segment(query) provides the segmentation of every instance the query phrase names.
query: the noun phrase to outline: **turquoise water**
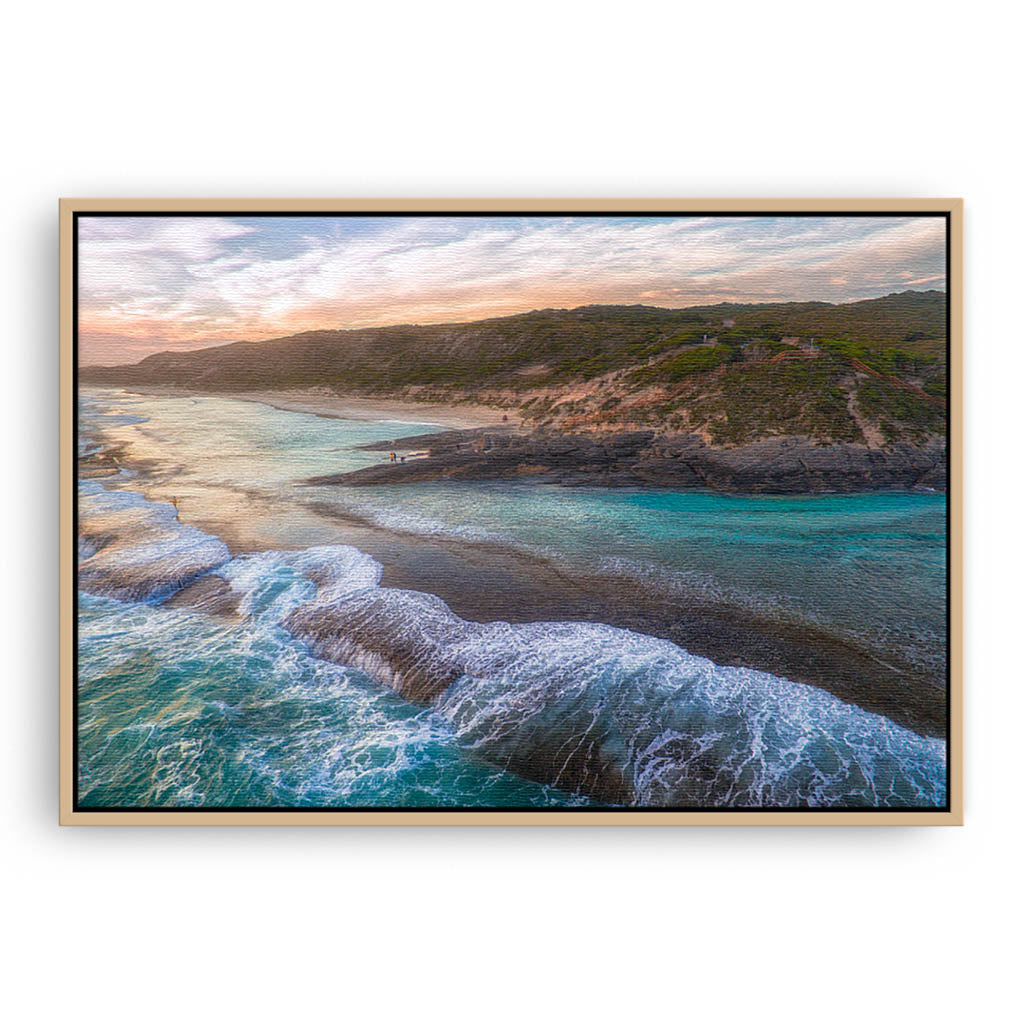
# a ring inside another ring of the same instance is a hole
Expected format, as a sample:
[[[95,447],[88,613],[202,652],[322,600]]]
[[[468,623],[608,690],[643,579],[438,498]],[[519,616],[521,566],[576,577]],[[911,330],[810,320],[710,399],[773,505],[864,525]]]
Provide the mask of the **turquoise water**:
[[[678,592],[683,598],[689,593],[827,625],[836,632],[880,641],[884,636],[913,660],[944,674],[945,597],[945,495],[904,493],[799,497],[741,497],[706,493],[557,487],[487,481],[477,485],[430,483],[413,487],[373,489],[373,493],[324,494],[324,500],[353,507],[371,519],[394,528],[499,541],[564,560],[575,567],[617,573]]]
[[[398,806],[560,806],[583,802],[553,788],[532,783],[493,768],[461,749],[443,718],[402,700],[361,673],[309,657],[303,646],[270,622],[257,622],[244,627],[221,625],[204,615],[83,594],[80,599],[79,727],[80,765],[79,787],[81,806]]]
[[[324,508],[408,534],[485,540],[539,553],[577,568],[620,573],[674,593],[717,597],[890,646],[940,676],[944,670],[945,497],[931,494],[748,498],[662,491],[575,489],[496,482],[351,489],[302,487],[304,478],[380,462],[382,454],[352,451],[354,445],[428,431],[429,423],[336,421],[223,398],[157,398],[98,391],[82,396],[80,444],[128,442],[131,456],[118,476],[81,483],[83,525],[124,539],[101,549],[83,541],[80,622],[80,795],[84,806],[544,806],[588,803],[566,773],[548,772],[548,785],[520,778],[536,763],[595,740],[603,772],[626,776],[637,803],[712,806],[931,806],[944,801],[944,748],[810,687],[749,670],[722,668],[661,641],[596,624],[482,625],[462,622],[437,600],[379,587],[376,564],[340,542],[338,526]],[[380,683],[380,665],[366,655],[338,665],[314,656],[314,642],[290,629],[289,613],[306,608],[323,620],[355,609],[384,640],[417,635],[423,664],[459,662],[459,676],[430,710],[411,704]],[[211,557],[243,613],[229,620],[162,603],[167,592],[210,571]],[[256,555],[217,555],[217,522],[231,523],[237,548],[272,549]],[[166,503],[173,494],[192,533],[176,522]],[[317,589],[326,575],[336,582],[327,597]]]

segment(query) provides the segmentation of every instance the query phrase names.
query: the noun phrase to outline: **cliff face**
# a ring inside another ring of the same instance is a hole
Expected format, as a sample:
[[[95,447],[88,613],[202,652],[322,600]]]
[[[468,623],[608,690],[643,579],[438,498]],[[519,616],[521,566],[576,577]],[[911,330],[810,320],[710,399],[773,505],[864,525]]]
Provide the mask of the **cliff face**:
[[[943,439],[945,431],[945,293],[909,293],[839,306],[822,303],[702,307],[674,310],[637,306],[547,310],[475,323],[314,332],[258,343],[240,343],[184,353],[160,353],[131,366],[81,368],[82,383],[135,387],[172,386],[204,391],[241,391],[322,387],[340,394],[397,397],[421,401],[474,402],[518,410],[530,424],[579,435],[652,429],[660,435],[694,434],[715,447],[743,445],[764,439],[799,436],[829,444],[850,443],[874,449],[905,443],[920,447]]]

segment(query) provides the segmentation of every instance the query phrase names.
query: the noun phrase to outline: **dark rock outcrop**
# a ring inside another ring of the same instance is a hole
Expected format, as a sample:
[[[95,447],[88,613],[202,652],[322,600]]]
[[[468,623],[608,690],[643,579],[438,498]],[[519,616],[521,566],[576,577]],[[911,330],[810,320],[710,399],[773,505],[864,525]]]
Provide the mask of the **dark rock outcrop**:
[[[730,448],[714,448],[695,435],[660,437],[650,430],[603,436],[536,432],[530,435],[487,428],[418,436],[366,446],[371,450],[409,451],[426,448],[430,455],[396,463],[390,462],[352,472],[312,478],[308,483],[353,486],[414,482],[441,479],[489,479],[529,477],[564,485],[655,486],[678,489],[699,488],[728,493],[772,494],[835,493],[923,488],[946,489],[946,447],[939,443],[918,447],[903,443],[879,450],[852,444],[823,445],[802,438],[778,438]]]

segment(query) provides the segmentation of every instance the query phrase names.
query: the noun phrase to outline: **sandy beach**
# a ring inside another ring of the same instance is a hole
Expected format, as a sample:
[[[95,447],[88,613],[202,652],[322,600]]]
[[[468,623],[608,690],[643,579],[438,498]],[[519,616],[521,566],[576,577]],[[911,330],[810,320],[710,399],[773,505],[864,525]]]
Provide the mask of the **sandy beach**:
[[[314,390],[218,393],[220,397],[260,403],[280,410],[305,413],[332,418],[352,420],[377,421],[384,419],[441,425],[452,428],[471,428],[500,425],[518,425],[521,419],[516,412],[469,404],[454,405],[334,395]]]
[[[466,403],[452,404],[408,401],[338,395],[315,389],[234,392],[204,391],[173,387],[129,387],[124,390],[134,394],[164,396],[207,395],[261,404],[284,411],[305,413],[328,418],[373,422],[391,420],[464,429],[501,425],[519,426],[522,422],[519,412]]]

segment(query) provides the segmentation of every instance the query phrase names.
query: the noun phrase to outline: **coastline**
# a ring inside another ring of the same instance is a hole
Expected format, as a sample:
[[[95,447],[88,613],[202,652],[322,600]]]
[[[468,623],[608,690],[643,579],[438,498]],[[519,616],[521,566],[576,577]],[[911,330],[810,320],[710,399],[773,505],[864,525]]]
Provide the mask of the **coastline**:
[[[200,726],[221,749],[241,736],[276,757],[292,719],[280,719],[280,684],[290,692],[297,669],[312,682],[326,663],[356,670],[408,702],[384,723],[369,723],[385,743],[418,704],[441,716],[458,748],[507,777],[558,787],[564,793],[624,806],[762,806],[764,802],[803,806],[930,806],[943,800],[941,732],[903,722],[913,702],[905,677],[889,690],[892,709],[858,700],[832,686],[801,686],[793,674],[734,673],[742,654],[701,661],[692,646],[662,644],[623,615],[650,620],[640,587],[615,587],[600,575],[559,572],[555,564],[484,544],[444,546],[411,542],[388,530],[389,568],[366,558],[367,545],[355,548],[300,548],[236,562],[221,540],[175,518],[167,507],[101,499],[86,539],[88,572],[82,588],[101,597],[203,613],[213,621],[235,676],[215,676]],[[269,612],[272,644],[295,642],[278,672],[277,645],[270,648],[268,683],[253,699],[251,642],[244,640],[241,665],[232,660],[233,630],[257,628]],[[733,650],[738,639],[758,634],[751,617],[735,623],[708,613],[710,607],[675,601],[675,615],[688,615],[702,634],[721,635]],[[171,560],[162,556],[124,565],[117,555],[169,533],[189,540]],[[809,666],[828,668],[834,652],[808,635]],[[281,604],[280,584],[295,585],[294,568],[315,588]],[[179,657],[191,658],[189,624],[171,617],[167,627],[178,630]],[[147,622],[143,649],[165,630],[162,619]],[[109,734],[106,718],[89,720],[103,743]],[[794,638],[776,628],[760,640],[786,643]],[[121,631],[117,621],[100,632],[101,646]],[[853,665],[846,678],[864,685],[864,666]],[[407,588],[416,579],[440,581],[441,588]],[[556,613],[539,617],[533,600],[545,601]],[[169,716],[160,740],[179,727],[177,715]],[[328,699],[350,699],[347,675],[343,689]],[[863,711],[882,713],[889,721],[864,719]],[[240,687],[226,706],[224,685]],[[312,691],[302,685],[302,715]],[[358,760],[357,781],[366,775],[365,760]],[[357,677],[352,697],[367,692]],[[414,735],[416,764],[423,734]],[[327,756],[335,763],[336,733]],[[469,601],[471,618],[459,606]]]
[[[474,404],[433,403],[336,395],[324,389],[223,392],[190,388],[131,386],[123,390],[140,395],[225,398],[323,418],[382,423],[392,421],[444,428],[441,432],[402,437],[363,446],[370,451],[429,449],[429,457],[400,464],[384,463],[358,470],[320,475],[306,480],[308,484],[349,486],[390,485],[440,479],[531,479],[568,486],[651,487],[684,490],[697,489],[736,494],[819,494],[921,489],[942,492],[948,488],[946,443],[934,442],[919,447],[900,442],[883,449],[848,443],[824,443],[799,435],[769,437],[742,445],[713,447],[698,435],[664,434],[648,429],[613,432],[607,435],[566,433],[548,428],[526,429],[518,412]]]
[[[478,622],[599,622],[666,640],[720,665],[738,665],[815,686],[849,703],[880,714],[923,735],[942,735],[945,721],[945,693],[932,674],[881,645],[845,637],[811,623],[786,620],[765,611],[695,593],[668,593],[632,578],[599,570],[584,573],[537,555],[485,541],[421,535],[400,531],[314,501],[294,505],[325,537],[319,543],[347,544],[377,560],[383,568],[383,585],[437,596],[463,619]],[[260,522],[273,514],[260,515],[261,500],[254,493],[243,503],[210,501],[202,511],[185,511],[181,520],[221,539],[233,555],[286,548],[303,549],[304,543],[287,542]],[[115,454],[138,473],[133,485],[153,500],[166,502],[171,492],[166,480],[151,478],[147,465],[120,447]],[[102,450],[86,458],[81,470],[95,461],[96,475],[108,476],[113,468]],[[216,595],[182,593],[181,602]],[[246,395],[243,400],[260,401],[262,396]]]
[[[409,533],[333,508],[314,506],[315,513],[331,528],[331,543],[350,546],[378,561],[382,568],[381,586],[437,596],[456,614],[469,622],[582,622],[601,623],[669,641],[692,654],[708,658],[717,665],[746,667],[813,686],[859,707],[881,715],[924,736],[942,736],[945,726],[945,692],[929,672],[907,662],[895,651],[836,634],[823,627],[692,592],[675,593],[622,574],[599,570],[584,573],[541,555],[487,541]],[[283,549],[279,539],[263,534],[257,514],[240,521],[230,515],[206,515],[182,516],[182,521],[224,541],[233,556]],[[183,590],[176,603],[204,605],[209,597],[201,581]],[[166,500],[163,487],[150,488],[140,479],[145,494],[155,500]],[[247,504],[250,513],[260,508],[258,503]],[[302,545],[287,545],[288,549],[303,550]]]
[[[650,429],[600,436],[490,428],[400,438],[362,446],[367,451],[426,449],[426,456],[397,464],[387,463],[309,479],[308,484],[345,486],[390,485],[445,479],[481,480],[526,478],[568,486],[649,487],[683,490],[701,489],[733,494],[820,494],[922,489],[942,492],[947,487],[946,452],[944,444],[918,448],[903,443],[882,451],[852,444],[822,445],[801,436],[768,438],[742,446],[714,448],[695,435],[661,435]]]
[[[595,622],[666,640],[717,665],[745,667],[810,685],[928,737],[945,734],[945,693],[924,674],[900,661],[893,651],[872,651],[868,646],[807,622],[787,621],[770,614],[690,593],[685,596],[665,592],[623,575],[599,571],[584,574],[544,558],[482,542],[414,541],[382,530],[380,547],[364,536],[363,548],[385,567],[381,585],[430,593],[442,599],[459,617],[476,622]]]
[[[450,429],[471,429],[496,426],[518,426],[522,421],[515,410],[503,410],[481,405],[420,402],[396,399],[355,397],[332,394],[324,390],[281,390],[234,392],[222,391],[204,391],[191,388],[130,386],[123,389],[135,394],[175,397],[219,397],[260,404],[283,411],[303,413],[328,418],[374,422],[393,420],[443,426]]]
[[[395,399],[374,399],[325,394],[312,391],[270,391],[263,392],[224,393],[221,397],[260,403],[282,411],[300,412],[324,417],[350,420],[377,421],[384,419],[406,420],[416,423],[435,424],[451,428],[466,429],[504,425],[518,426],[520,419],[517,413],[474,404],[458,405],[439,403],[421,403]]]

